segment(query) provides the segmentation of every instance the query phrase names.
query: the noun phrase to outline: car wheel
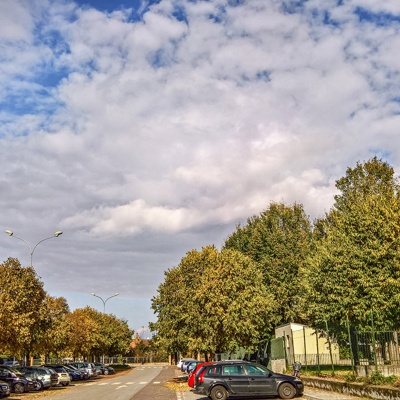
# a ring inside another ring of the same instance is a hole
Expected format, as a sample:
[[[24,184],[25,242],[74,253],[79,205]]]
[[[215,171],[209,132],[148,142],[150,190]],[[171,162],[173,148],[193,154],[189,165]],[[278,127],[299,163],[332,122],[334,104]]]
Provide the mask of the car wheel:
[[[279,396],[283,399],[292,399],[295,397],[296,393],[296,391],[294,387],[289,383],[285,382],[280,385],[278,390]]]
[[[13,391],[16,393],[20,394],[24,393],[25,389],[23,384],[21,383],[16,383],[14,386]]]
[[[210,393],[210,396],[212,400],[226,400],[227,398],[227,393],[226,389],[222,386],[217,386],[213,387]]]
[[[69,384],[69,382],[62,382],[62,386],[68,386]]]

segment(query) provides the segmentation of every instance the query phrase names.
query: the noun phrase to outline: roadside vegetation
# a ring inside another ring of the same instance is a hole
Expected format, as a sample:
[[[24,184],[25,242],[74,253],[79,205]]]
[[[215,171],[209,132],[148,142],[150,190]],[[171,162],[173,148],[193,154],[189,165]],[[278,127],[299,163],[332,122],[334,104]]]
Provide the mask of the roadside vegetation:
[[[21,360],[25,355],[29,363],[31,357],[39,358],[44,357],[59,359],[81,357],[87,359],[92,356],[99,357],[104,354],[126,354],[130,345],[133,332],[129,328],[127,322],[117,318],[113,315],[101,313],[89,307],[71,312],[65,299],[52,297],[44,291],[43,284],[32,267],[22,267],[17,259],[9,258],[0,267],[0,354],[7,356],[14,356]]]
[[[346,334],[348,326],[367,331],[371,329],[370,318],[373,311],[375,330],[396,331],[400,326],[400,209],[399,182],[391,165],[375,157],[368,161],[347,169],[345,176],[336,181],[337,194],[333,197],[333,207],[317,220],[311,222],[301,203],[288,204],[273,201],[261,214],[249,217],[246,224],[237,226],[235,231],[227,237],[221,249],[209,244],[200,250],[189,250],[179,264],[165,272],[165,277],[152,301],[152,307],[158,319],[150,328],[158,333],[156,338],[158,345],[171,353],[201,354],[204,358],[217,352],[228,352],[240,347],[255,349],[256,344],[271,337],[276,326],[290,322],[303,323],[310,326],[323,325],[328,321]]]

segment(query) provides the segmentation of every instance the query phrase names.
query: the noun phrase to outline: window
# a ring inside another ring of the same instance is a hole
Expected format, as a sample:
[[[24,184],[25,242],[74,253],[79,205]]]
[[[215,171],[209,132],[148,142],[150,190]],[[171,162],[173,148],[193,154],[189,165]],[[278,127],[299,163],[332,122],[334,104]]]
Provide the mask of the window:
[[[263,369],[257,366],[250,365],[246,365],[246,369],[248,373],[248,375],[253,376],[257,376],[266,375],[266,371]]]
[[[207,372],[207,375],[213,376],[216,375],[220,375],[221,373],[221,367],[219,366],[213,366],[209,368]]]
[[[223,366],[223,375],[243,375],[245,374],[244,369],[242,365],[225,365],[227,366]]]

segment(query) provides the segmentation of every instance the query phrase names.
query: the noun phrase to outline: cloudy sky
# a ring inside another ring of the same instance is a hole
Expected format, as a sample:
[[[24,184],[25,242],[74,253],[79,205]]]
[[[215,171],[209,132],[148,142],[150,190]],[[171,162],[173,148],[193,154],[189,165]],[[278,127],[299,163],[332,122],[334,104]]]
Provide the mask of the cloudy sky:
[[[377,155],[399,171],[400,83],[400,2],[396,0],[185,0],[94,0],[82,1],[54,0],[0,0],[0,155],[1,261],[16,256],[27,267],[33,249],[33,264],[50,295],[66,297],[72,310],[88,305],[103,310],[102,300],[89,295],[94,292],[105,300],[117,292],[121,294],[106,303],[106,311],[128,320],[132,329],[139,331],[155,319],[149,304],[164,276],[164,270],[176,266],[189,250],[213,244],[219,247],[237,224],[267,208],[271,201],[301,202],[311,219],[321,216],[332,206],[336,180],[345,174],[346,168]],[[60,229],[62,235],[34,246]],[[5,229],[14,231],[14,238],[6,235]]]

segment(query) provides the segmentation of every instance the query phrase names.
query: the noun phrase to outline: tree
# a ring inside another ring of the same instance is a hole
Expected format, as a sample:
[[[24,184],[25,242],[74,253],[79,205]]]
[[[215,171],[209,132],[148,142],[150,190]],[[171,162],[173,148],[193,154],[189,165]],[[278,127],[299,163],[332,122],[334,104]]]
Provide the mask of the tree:
[[[91,354],[97,356],[101,356],[106,354],[112,356],[125,354],[128,350],[131,343],[133,332],[128,326],[127,320],[119,319],[111,314],[104,314],[90,308],[86,308],[85,310],[92,320],[96,322],[99,328],[99,334],[96,336],[97,342],[91,350]]]
[[[191,333],[187,320],[192,311],[192,299],[196,292],[196,288],[206,266],[215,250],[214,246],[208,246],[201,253],[195,250],[188,252],[177,267],[170,269],[165,272],[165,280],[157,289],[158,295],[153,297],[152,302],[152,308],[157,316],[157,322],[152,325],[152,330],[157,331],[159,344],[169,352],[186,352],[188,349],[188,338]]]
[[[370,323],[369,318],[373,309],[375,323],[378,329],[398,329],[400,325],[400,205],[398,180],[394,176],[394,170],[385,162],[376,157],[362,164],[358,162],[355,168],[347,168],[346,175],[335,183],[341,193],[335,196],[335,204],[325,218],[317,222],[314,236],[313,251],[303,272],[303,282],[307,290],[304,299],[304,306],[311,320],[318,321],[326,320],[334,321],[344,326],[348,317],[352,324],[363,328]]]
[[[259,216],[254,216],[247,221],[247,225],[243,227],[238,226],[236,231],[225,241],[224,247],[238,250],[252,258],[258,265],[264,276],[264,284],[274,296],[275,312],[278,323],[295,322],[300,322],[305,318],[300,312],[298,304],[302,293],[302,288],[300,283],[299,270],[304,264],[310,250],[312,230],[310,222],[304,211],[303,206],[296,203],[292,206],[288,206],[282,203],[271,203],[268,209],[264,210]]]
[[[101,339],[100,326],[98,322],[94,320],[91,316],[95,310],[88,307],[84,309],[77,309],[67,315],[66,320],[71,329],[68,344],[66,350],[70,351],[74,358],[82,356],[86,359],[91,355],[94,348],[98,347],[99,342]]]
[[[272,297],[263,284],[262,275],[255,263],[249,258],[236,251],[228,250],[220,252],[213,246],[207,246],[200,252],[193,250],[184,257],[178,267],[172,269],[166,272],[165,282],[158,289],[158,295],[152,299],[152,307],[158,315],[157,322],[152,326],[157,332],[158,343],[168,346],[170,351],[185,351],[211,353],[218,351],[231,351],[241,346],[251,346],[256,345],[265,332],[274,322],[270,311],[272,306]]]
[[[46,293],[43,288],[43,284],[37,276],[35,270],[31,267],[23,268],[17,259],[11,258],[0,265],[0,346],[3,351],[21,356],[30,354],[35,351],[35,345],[37,342],[37,325],[40,321],[41,314],[40,312]]]
[[[273,312],[274,308],[273,297],[263,282],[263,276],[256,263],[248,257],[235,250],[228,249],[220,252],[215,250],[212,256],[213,262],[208,264],[203,273],[195,294],[192,299],[192,309],[187,322],[191,328],[191,333],[188,345],[192,350],[198,350],[205,353],[224,352],[231,352],[241,347],[254,349],[262,338],[266,337],[276,322],[276,317]]]
[[[47,294],[41,307],[40,312],[40,320],[37,326],[37,330],[38,342],[37,351],[44,355],[51,354],[58,358],[63,354],[67,345],[71,330],[70,324],[68,323],[67,316],[69,313],[69,307],[66,299],[62,297],[56,298]]]

